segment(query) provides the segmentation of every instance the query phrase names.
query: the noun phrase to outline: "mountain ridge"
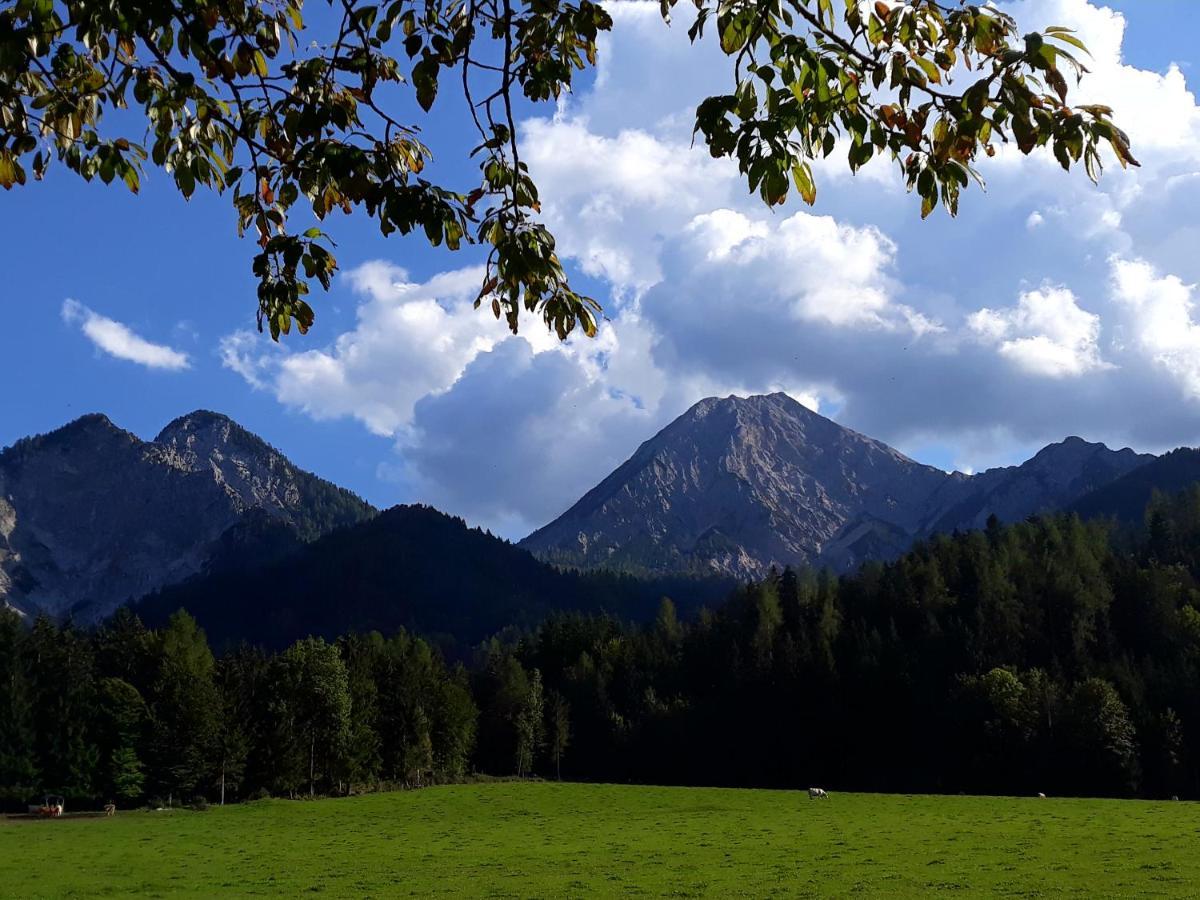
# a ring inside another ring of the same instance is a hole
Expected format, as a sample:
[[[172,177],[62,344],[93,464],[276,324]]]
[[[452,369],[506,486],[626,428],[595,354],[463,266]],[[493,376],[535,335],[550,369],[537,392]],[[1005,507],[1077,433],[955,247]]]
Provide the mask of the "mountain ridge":
[[[1177,494],[1200,482],[1200,448],[1181,447],[1164,454],[1081,498],[1069,506],[1068,510],[1087,518],[1106,517],[1125,524],[1141,523],[1154,493]]]
[[[1046,447],[1025,463],[970,475],[950,473],[917,462],[884,443],[847,428],[803,406],[785,393],[746,397],[704,398],[640,446],[636,452],[563,514],[519,542],[537,556],[560,565],[655,573],[674,569],[750,578],[762,576],[772,565],[825,565],[845,571],[870,558],[886,558],[904,551],[915,539],[940,531],[981,527],[992,513],[1007,521],[1062,507],[1154,458],[1125,448],[1117,452],[1074,436]]]
[[[204,570],[218,548],[229,558],[232,548],[221,544],[221,537],[251,510],[261,510],[306,541],[334,528],[375,515],[375,509],[353,494],[295,466],[280,452],[224,415],[200,410],[174,419],[152,441],[145,441],[98,413],[87,414],[47,433],[22,439],[0,451],[0,600],[27,614],[73,615],[87,622],[105,616],[121,603]]]
[[[1200,451],[1178,451],[1159,458],[1069,437],[1043,448],[1026,462],[971,475],[944,472],[810,410],[784,393],[746,397],[704,398],[676,418],[560,516],[517,544],[559,568],[605,569],[644,576],[713,576],[739,580],[760,576],[772,566],[810,565],[848,571],[867,560],[891,559],[932,533],[982,527],[991,514],[1005,521],[1062,509],[1086,508],[1086,499],[1108,489],[1139,503],[1160,480],[1172,484],[1200,471]],[[167,592],[173,585],[214,577],[237,580],[285,559],[300,559],[306,546],[341,528],[374,518],[378,512],[359,497],[298,467],[269,443],[221,413],[199,409],[173,419],[147,442],[95,412],[0,450],[0,602],[26,612],[96,621],[126,601]],[[531,606],[542,609],[543,598],[530,597]]]

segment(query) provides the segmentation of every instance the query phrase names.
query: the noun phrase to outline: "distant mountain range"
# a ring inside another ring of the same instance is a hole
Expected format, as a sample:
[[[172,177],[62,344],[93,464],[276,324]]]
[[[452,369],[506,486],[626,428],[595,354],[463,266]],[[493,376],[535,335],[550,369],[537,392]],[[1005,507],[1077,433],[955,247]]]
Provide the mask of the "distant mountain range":
[[[704,399],[642,445],[634,455],[557,519],[520,543],[540,558],[562,565],[585,568],[606,567],[624,571],[717,573],[741,578],[762,576],[770,566],[812,564],[847,570],[868,559],[888,558],[903,552],[916,539],[933,533],[982,527],[993,513],[1002,521],[1018,520],[1039,512],[1064,509],[1155,460],[1127,449],[1117,451],[1073,437],[1047,447],[1022,465],[989,470],[976,475],[950,474],[914,461],[885,444],[838,425],[781,393],[763,396]]]
[[[194,612],[217,642],[248,639],[274,645],[310,633],[334,635],[348,630],[403,627],[460,641],[479,639],[506,625],[532,624],[556,609],[601,610],[646,619],[666,594],[686,609],[717,602],[735,580],[759,576],[773,566],[812,564],[846,571],[866,560],[892,558],[931,533],[982,527],[991,514],[1006,522],[1057,509],[1137,521],[1154,489],[1176,491],[1200,480],[1200,450],[1181,449],[1158,458],[1067,437],[1022,464],[968,476],[921,465],[888,446],[818,415],[784,394],[704,399],[637,449],[633,456],[556,520],[515,546],[427,507],[397,507],[382,513],[349,492],[297,468],[276,450],[223,415],[201,411],[177,419],[147,443],[96,414],[0,451],[0,602],[24,612],[96,622],[130,600],[152,622],[183,606]],[[571,569],[625,573],[580,575]]]
[[[47,435],[24,439],[0,452],[0,600],[26,613],[47,613],[88,622],[103,618],[122,603],[210,569],[246,568],[268,556],[278,557],[336,528],[374,517],[375,509],[348,491],[301,470],[265,442],[222,415],[199,410],[169,423],[154,440],[146,443],[101,415],[87,415]]]

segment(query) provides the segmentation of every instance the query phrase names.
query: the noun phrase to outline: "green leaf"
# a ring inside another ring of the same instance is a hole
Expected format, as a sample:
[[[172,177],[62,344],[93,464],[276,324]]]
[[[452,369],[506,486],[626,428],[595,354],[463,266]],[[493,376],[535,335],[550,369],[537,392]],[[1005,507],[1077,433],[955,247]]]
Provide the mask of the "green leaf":
[[[418,103],[424,111],[428,112],[432,107],[437,96],[438,84],[438,64],[435,57],[426,56],[413,68],[412,77]]]
[[[24,183],[24,178],[18,175],[19,164],[9,153],[0,153],[0,186],[7,190],[12,188],[13,184]]]
[[[828,102],[831,98],[831,92],[829,86],[829,79],[826,71],[822,63],[818,63],[815,74],[816,84],[816,92],[818,101],[822,103]]]
[[[914,61],[921,69],[925,74],[930,82],[937,83],[941,83],[941,73],[937,66],[931,61],[921,56],[914,56]]]
[[[1054,38],[1052,39],[1069,44],[1086,53],[1090,56],[1090,52],[1085,44],[1068,29],[1056,26],[1054,26],[1044,29],[1044,36]]]
[[[851,170],[855,171],[873,158],[874,152],[874,143],[866,142],[864,143],[856,143],[851,146],[848,155],[848,159]]]
[[[807,162],[798,162],[792,166],[791,171],[794,183],[804,202],[810,206],[815,205],[816,195],[816,189],[810,166]]]
[[[736,95],[737,99],[736,113],[740,119],[747,120],[753,118],[758,108],[758,100],[753,81],[747,78],[739,85]]]
[[[1046,73],[1046,81],[1058,96],[1061,102],[1065,103],[1067,98],[1068,88],[1066,81],[1059,70],[1052,69]]]
[[[868,26],[867,33],[869,42],[874,45],[879,43],[883,40],[884,34],[884,29],[883,24],[877,16],[873,14],[868,18]]]
[[[190,198],[195,189],[195,179],[190,167],[186,165],[182,165],[175,173],[175,180],[178,188],[185,198]]]
[[[740,11],[726,17],[724,23],[720,25],[720,44],[723,51],[730,55],[741,50],[749,38],[754,17],[747,11]]]

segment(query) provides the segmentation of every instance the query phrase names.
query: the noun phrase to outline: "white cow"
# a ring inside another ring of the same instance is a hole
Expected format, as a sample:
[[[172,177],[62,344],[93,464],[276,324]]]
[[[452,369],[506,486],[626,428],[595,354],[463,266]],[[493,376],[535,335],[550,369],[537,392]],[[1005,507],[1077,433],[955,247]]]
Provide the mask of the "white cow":
[[[810,787],[808,791],[810,799],[817,799],[821,798],[828,799],[829,795],[824,789],[817,787]]]

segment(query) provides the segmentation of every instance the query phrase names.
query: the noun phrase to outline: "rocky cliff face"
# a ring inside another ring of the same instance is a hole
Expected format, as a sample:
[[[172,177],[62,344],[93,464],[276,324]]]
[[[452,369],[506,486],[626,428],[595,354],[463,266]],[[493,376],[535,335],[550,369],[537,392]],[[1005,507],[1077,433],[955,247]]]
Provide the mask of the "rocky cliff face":
[[[981,526],[993,512],[1005,521],[1061,506],[1150,459],[1127,450],[1118,452],[1074,438],[1047,448],[1022,466],[994,470],[971,477],[923,466],[884,444],[840,426],[782,394],[744,398],[711,398],[700,402],[644,445],[626,462],[555,521],[526,538],[521,545],[547,560],[565,565],[648,572],[695,571],[755,578],[773,565],[822,564],[845,570],[869,558],[886,558],[903,551],[915,538],[934,531]]]
[[[294,467],[285,457],[223,415],[199,411],[172,422],[153,442],[144,442],[100,415],[88,415],[50,434],[21,441],[0,453],[0,600],[28,614],[72,615],[86,622],[100,618],[125,601],[204,570],[218,548],[229,557],[229,532],[250,511],[260,511],[306,540],[340,525],[360,521],[375,512],[360,499]]]

